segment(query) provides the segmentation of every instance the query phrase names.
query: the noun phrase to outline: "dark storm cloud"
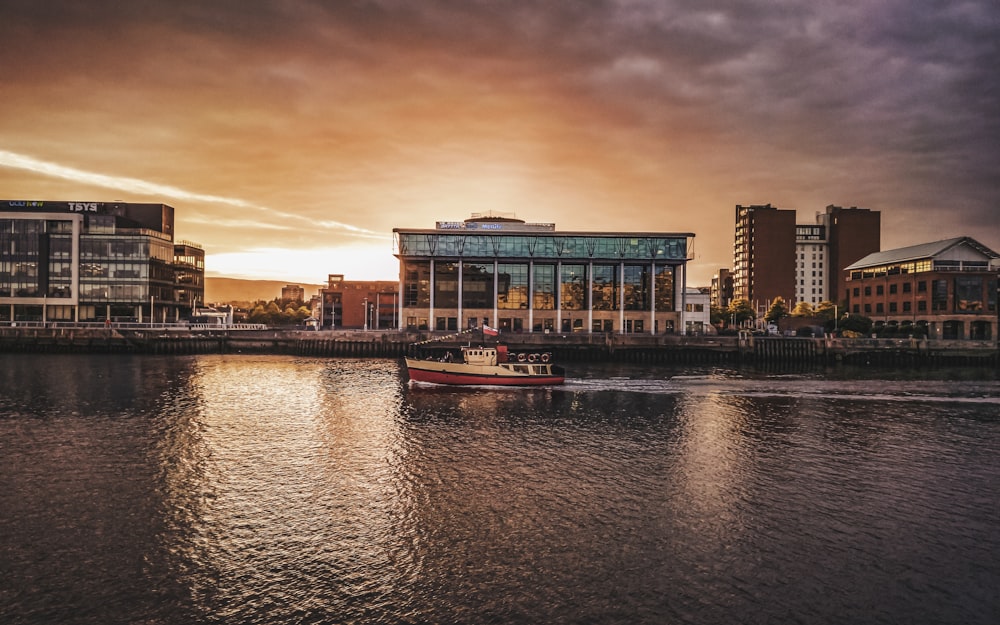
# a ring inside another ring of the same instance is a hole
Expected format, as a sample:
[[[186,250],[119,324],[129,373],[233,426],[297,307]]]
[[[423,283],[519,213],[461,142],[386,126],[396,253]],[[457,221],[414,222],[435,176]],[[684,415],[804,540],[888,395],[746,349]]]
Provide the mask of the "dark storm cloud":
[[[490,172],[505,172],[506,159],[519,162],[514,186],[530,175],[563,187],[596,183],[588,194],[653,215],[665,205],[696,206],[723,223],[736,203],[772,202],[809,213],[831,203],[882,209],[888,246],[985,230],[987,245],[1000,246],[997,209],[1000,187],[1000,3],[993,1],[604,0],[555,2],[370,0],[358,1],[249,0],[100,2],[6,0],[0,7],[0,79],[5,86],[70,85],[22,95],[8,90],[8,99],[28,110],[40,97],[51,100],[88,89],[100,94],[70,112],[56,110],[31,119],[69,135],[78,119],[96,126],[116,121],[116,134],[154,137],[170,161],[154,165],[172,181],[188,172],[171,170],[188,159],[223,184],[263,194],[274,181],[230,168],[272,173],[301,206],[314,205],[364,179],[402,204],[408,201],[406,181],[438,179],[437,192],[457,183],[433,168],[481,158]],[[699,231],[699,222],[683,212],[663,221],[678,229]],[[427,168],[397,179],[392,157]],[[730,232],[716,235],[720,260],[732,249]],[[126,103],[105,109],[101,97]],[[587,206],[596,220],[608,212]]]

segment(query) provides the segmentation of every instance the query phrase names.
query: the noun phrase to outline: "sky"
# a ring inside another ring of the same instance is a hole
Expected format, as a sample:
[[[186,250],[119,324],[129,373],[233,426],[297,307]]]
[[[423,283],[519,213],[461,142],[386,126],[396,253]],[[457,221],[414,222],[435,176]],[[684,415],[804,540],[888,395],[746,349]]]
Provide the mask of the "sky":
[[[0,4],[0,199],[161,202],[176,207],[176,237],[203,245],[208,275],[322,284],[332,272],[355,280],[398,279],[392,228],[433,228],[436,221],[459,221],[477,213],[500,213],[573,231],[690,232],[695,234],[688,284],[707,285],[719,268],[731,266],[736,204],[766,204],[796,210],[798,223],[812,223],[828,204],[881,211],[883,250],[967,235],[1000,252],[1000,4],[994,0],[687,0],[467,1],[137,0],[106,2],[3,0]]]

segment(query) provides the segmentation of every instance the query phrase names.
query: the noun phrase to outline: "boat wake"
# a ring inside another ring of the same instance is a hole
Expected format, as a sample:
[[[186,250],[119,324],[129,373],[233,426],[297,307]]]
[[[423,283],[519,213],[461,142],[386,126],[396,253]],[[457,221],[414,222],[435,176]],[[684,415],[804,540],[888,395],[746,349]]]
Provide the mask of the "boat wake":
[[[1000,405],[1000,384],[993,382],[966,383],[961,385],[945,382],[911,381],[893,382],[890,389],[885,384],[859,381],[821,380],[799,376],[761,379],[718,377],[714,375],[686,375],[659,379],[637,379],[621,377],[567,379],[564,389],[573,392],[617,392],[705,396],[784,397],[800,399],[829,399],[869,401],[966,403],[989,405]],[[873,392],[873,384],[878,384],[877,392]]]

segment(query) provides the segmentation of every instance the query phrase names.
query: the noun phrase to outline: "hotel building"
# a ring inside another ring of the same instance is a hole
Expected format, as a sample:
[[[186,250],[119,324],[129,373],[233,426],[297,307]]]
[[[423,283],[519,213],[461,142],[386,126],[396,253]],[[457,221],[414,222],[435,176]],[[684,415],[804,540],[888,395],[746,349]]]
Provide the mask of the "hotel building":
[[[175,321],[187,317],[204,298],[204,251],[200,246],[186,242],[174,242],[174,208],[164,204],[28,201],[0,200],[0,322],[97,322],[110,321],[159,322]]]
[[[686,233],[557,232],[553,224],[533,224],[511,218],[475,215],[464,222],[437,222],[435,229],[394,229],[395,256],[400,260],[400,306],[399,325],[400,329],[451,331],[487,325],[509,332],[604,332],[653,334],[684,331],[686,266],[694,234]]]
[[[956,238],[870,254],[846,268],[845,294],[849,313],[869,317],[878,325],[900,326],[917,325],[926,327],[928,338],[990,340],[998,336],[997,283],[1000,255],[969,237]]]

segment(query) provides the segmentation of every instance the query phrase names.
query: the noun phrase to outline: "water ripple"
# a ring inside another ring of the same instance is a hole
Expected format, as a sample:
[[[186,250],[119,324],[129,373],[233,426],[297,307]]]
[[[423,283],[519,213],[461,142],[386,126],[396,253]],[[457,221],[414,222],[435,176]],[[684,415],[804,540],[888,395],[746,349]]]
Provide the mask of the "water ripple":
[[[5,623],[427,623],[899,622],[992,623],[998,609],[1000,519],[995,510],[995,486],[1000,478],[1000,384],[992,378],[870,380],[811,374],[769,375],[733,370],[687,371],[584,366],[562,387],[526,389],[453,389],[409,386],[398,363],[280,357],[75,358],[32,355],[0,369],[0,529],[0,619]]]

